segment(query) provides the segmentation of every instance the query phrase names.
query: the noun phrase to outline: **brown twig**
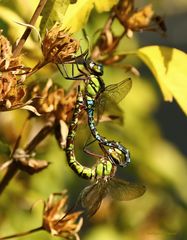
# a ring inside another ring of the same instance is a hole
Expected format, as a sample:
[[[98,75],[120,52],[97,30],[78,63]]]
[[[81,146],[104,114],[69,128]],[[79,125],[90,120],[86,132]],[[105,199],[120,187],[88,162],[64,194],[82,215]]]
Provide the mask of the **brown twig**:
[[[49,121],[38,133],[32,140],[25,148],[25,152],[28,154],[30,154],[43,139],[47,136],[48,136],[49,132],[50,134],[53,128],[54,124],[52,121]]]
[[[24,45],[24,44],[26,41],[31,32],[31,28],[29,27],[27,27],[25,31],[19,41],[16,47],[13,52],[13,57],[17,57],[20,53]],[[48,0],[40,0],[40,1],[29,23],[29,25],[30,25],[34,26],[38,17],[39,17],[47,1]]]
[[[25,150],[28,154],[32,152],[37,145],[51,132],[52,126],[46,125],[35,137],[26,147]],[[17,173],[18,169],[16,162],[13,159],[7,170],[6,174],[5,175],[0,183],[0,194],[1,194],[10,181],[15,175]],[[31,28],[27,27],[25,31],[19,41],[16,47],[13,52],[13,57],[17,57],[20,53],[23,47],[25,42],[30,34],[31,30]],[[40,0],[40,1],[29,23],[29,25],[35,26],[33,25],[35,24],[37,19],[41,13],[47,1],[48,0]]]
[[[25,148],[24,151],[25,149],[26,154],[30,154],[43,139],[49,134],[50,134],[53,129],[53,122],[48,122],[37,134]],[[9,166],[5,175],[0,183],[0,194],[1,194],[8,184],[18,171],[19,170],[18,166],[14,160],[13,158],[12,161]]]

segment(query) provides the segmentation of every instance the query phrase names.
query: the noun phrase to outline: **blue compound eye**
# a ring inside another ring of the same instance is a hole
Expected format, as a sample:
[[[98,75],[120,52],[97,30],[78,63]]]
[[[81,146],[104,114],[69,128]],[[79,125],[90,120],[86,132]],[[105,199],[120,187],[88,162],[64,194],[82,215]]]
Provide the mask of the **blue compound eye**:
[[[95,62],[91,59],[88,59],[86,63],[88,71],[92,74],[98,75],[99,76],[103,75],[103,65]]]
[[[102,64],[98,64],[98,68],[100,75],[99,73],[100,76],[103,75],[103,65]]]

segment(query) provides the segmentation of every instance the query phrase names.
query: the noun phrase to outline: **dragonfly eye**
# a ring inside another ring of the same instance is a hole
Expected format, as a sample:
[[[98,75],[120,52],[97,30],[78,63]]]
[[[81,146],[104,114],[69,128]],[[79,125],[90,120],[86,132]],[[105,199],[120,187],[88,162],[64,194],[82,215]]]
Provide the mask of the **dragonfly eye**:
[[[112,149],[111,147],[108,151],[110,155],[110,156],[115,163],[116,164],[121,166],[125,166],[124,165],[125,160],[126,160],[124,155],[119,149],[115,148]]]
[[[98,75],[101,76],[103,75],[103,65],[101,64],[97,64],[97,67],[96,67]]]
[[[88,59],[87,62],[87,67],[89,71],[93,74],[100,76],[103,75],[103,65],[95,62],[91,59]]]

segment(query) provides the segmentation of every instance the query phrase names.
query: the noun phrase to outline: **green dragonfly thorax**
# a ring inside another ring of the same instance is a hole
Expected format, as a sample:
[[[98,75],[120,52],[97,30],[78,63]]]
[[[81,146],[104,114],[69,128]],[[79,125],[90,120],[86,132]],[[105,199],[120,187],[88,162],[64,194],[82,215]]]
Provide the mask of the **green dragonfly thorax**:
[[[100,95],[100,93],[104,91],[105,89],[105,85],[102,79],[98,76],[94,75],[90,75],[87,82],[86,83],[85,91],[86,93],[87,99],[91,100],[96,98],[96,97]]]
[[[96,164],[95,169],[95,179],[102,178],[106,179],[109,178],[113,177],[116,171],[116,166],[111,163],[111,161],[109,161],[107,157],[102,157],[104,158],[100,158],[98,163]]]

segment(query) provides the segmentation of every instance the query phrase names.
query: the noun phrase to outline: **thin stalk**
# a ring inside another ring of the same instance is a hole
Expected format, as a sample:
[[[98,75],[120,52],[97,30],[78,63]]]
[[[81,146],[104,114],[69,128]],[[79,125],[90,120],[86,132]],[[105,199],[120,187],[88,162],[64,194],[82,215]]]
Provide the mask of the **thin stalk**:
[[[11,235],[3,237],[0,237],[0,240],[11,239],[12,238],[25,236],[36,232],[39,231],[43,230],[43,226],[39,226],[41,227],[38,227],[34,229],[32,229],[28,231],[24,232]]]
[[[53,122],[48,122],[37,134],[25,148],[26,149],[24,149],[27,154],[30,154],[43,139],[49,134],[50,134],[53,129]],[[2,180],[0,183],[0,194],[2,193],[8,184],[14,176],[15,176],[19,169],[13,158],[12,161],[8,167],[7,171]]]
[[[30,34],[32,29],[29,27],[27,27],[25,31],[19,41],[16,47],[13,52],[13,57],[17,57],[20,54],[25,42],[26,42],[27,39]],[[40,0],[40,1],[29,23],[29,25],[30,25],[34,26],[36,22],[36,21],[40,15],[47,1],[48,0]]]

